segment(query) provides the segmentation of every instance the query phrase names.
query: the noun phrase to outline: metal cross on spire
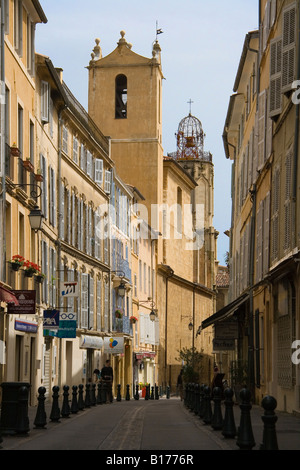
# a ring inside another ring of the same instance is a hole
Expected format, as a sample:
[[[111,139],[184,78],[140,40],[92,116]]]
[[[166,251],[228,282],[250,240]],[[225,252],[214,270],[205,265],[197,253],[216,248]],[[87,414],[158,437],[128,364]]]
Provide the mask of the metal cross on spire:
[[[191,106],[193,102],[191,99],[187,102],[190,106],[190,109],[189,113],[191,116]]]
[[[160,28],[158,28],[158,21],[156,21],[156,39],[157,41],[157,37],[158,35],[163,33],[162,29]]]

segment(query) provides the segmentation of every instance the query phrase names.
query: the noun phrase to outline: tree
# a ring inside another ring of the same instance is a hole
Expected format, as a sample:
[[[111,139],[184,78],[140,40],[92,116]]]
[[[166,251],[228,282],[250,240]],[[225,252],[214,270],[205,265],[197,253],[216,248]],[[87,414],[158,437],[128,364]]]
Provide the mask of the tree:
[[[202,369],[202,362],[203,356],[202,352],[197,351],[195,347],[191,348],[184,348],[178,351],[179,357],[175,359],[184,364],[183,369],[183,376],[184,382],[189,383],[195,383],[199,382],[200,377]]]

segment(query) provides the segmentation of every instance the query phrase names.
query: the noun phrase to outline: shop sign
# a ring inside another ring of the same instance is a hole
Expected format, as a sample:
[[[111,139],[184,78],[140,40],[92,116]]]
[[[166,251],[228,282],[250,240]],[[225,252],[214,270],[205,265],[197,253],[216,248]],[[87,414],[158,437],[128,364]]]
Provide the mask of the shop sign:
[[[99,337],[82,335],[84,336],[81,336],[81,343],[80,348],[81,348],[102,349],[103,345],[103,339]]]
[[[19,305],[15,305],[11,303],[8,304],[7,309],[7,314],[30,315],[35,315],[36,311],[35,312],[36,300],[36,290],[17,290],[12,292],[18,301]]]
[[[238,322],[236,321],[222,321],[224,322],[219,322],[215,324],[215,338],[218,339],[237,339],[238,337]]]
[[[48,310],[44,310],[43,315],[43,335],[46,336],[56,336],[59,326],[59,310],[54,309],[50,309]]]
[[[235,340],[233,339],[214,339],[213,342],[213,352],[220,351],[230,350],[234,350],[235,348]]]
[[[122,337],[105,337],[104,340],[104,353],[111,354],[120,354],[124,353],[124,338]]]
[[[20,320],[15,320],[15,330],[20,331],[31,333],[37,333],[38,329],[38,325],[36,322],[32,322]]]
[[[67,282],[60,282],[60,286],[61,296],[64,298],[74,297],[78,297],[78,283],[76,282],[71,282],[73,281]]]

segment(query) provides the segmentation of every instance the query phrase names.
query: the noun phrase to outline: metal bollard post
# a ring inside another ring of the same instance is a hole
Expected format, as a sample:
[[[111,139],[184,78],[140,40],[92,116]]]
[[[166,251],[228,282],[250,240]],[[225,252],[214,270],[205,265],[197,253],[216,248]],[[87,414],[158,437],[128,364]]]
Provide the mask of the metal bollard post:
[[[77,393],[78,387],[74,385],[72,387],[72,395],[71,412],[72,414],[76,414],[78,412],[78,408]]]
[[[101,391],[101,382],[98,382],[97,387],[97,404],[102,404]]]
[[[170,386],[167,386],[166,393],[166,398],[169,399],[170,397]]]
[[[78,407],[79,411],[82,411],[84,408],[83,390],[84,388],[83,384],[80,384],[78,387],[79,391],[78,392]]]
[[[91,406],[96,406],[96,385],[94,382],[92,385],[92,390],[91,388],[90,394]]]
[[[209,386],[205,386],[204,389],[204,398],[205,404],[204,408],[203,421],[205,424],[211,424],[212,415],[211,398],[211,389]]]
[[[234,391],[230,388],[226,388],[224,391],[225,401],[224,399],[225,408],[224,423],[223,427],[222,434],[225,438],[234,438],[236,435],[236,429],[234,416],[233,409],[234,404],[233,399]]]
[[[50,416],[50,420],[53,422],[59,422],[60,418],[60,410],[58,400],[59,402],[59,388],[58,386],[54,386],[52,389],[53,393],[52,398],[53,398],[51,411]]]
[[[121,401],[121,386],[119,383],[117,386],[117,401]]]
[[[153,400],[154,400],[154,386],[152,386],[151,389],[150,399]]]
[[[202,418],[203,418],[204,412],[204,389],[205,385],[203,384],[202,383],[200,387],[200,391],[199,396],[200,394],[199,403],[199,417]]]
[[[84,402],[85,408],[90,408],[91,404],[90,393],[90,385],[91,384],[87,383],[85,389],[86,387],[85,400]]]
[[[159,388],[156,384],[155,386],[155,400],[158,400],[159,398]]]
[[[250,411],[252,407],[251,402],[250,404],[251,398],[251,391],[245,388],[240,391],[241,404],[239,405],[241,410],[240,425],[238,429],[238,437],[236,443],[241,450],[251,450],[255,446],[255,442],[253,434],[251,420]]]
[[[214,411],[212,416],[211,425],[214,430],[221,430],[223,426],[223,420],[221,406],[221,390],[218,386],[213,389],[213,391]]]
[[[134,397],[135,400],[139,400],[139,386],[137,383],[136,388],[136,389]]]
[[[39,387],[38,392],[38,404],[36,416],[34,422],[35,427],[38,428],[45,428],[45,426],[47,421],[45,409],[45,398],[46,388],[44,387]]]
[[[30,429],[29,425],[28,408],[28,400],[29,388],[25,386],[21,386],[19,390],[18,395],[18,409],[16,427],[16,433],[19,434],[24,434],[28,433]]]
[[[62,407],[61,416],[64,418],[68,418],[70,414],[69,397],[69,386],[65,385],[63,388],[64,392],[63,393],[63,403]]]
[[[271,396],[265,396],[262,401],[262,407],[265,409],[263,417],[262,415],[262,420],[264,424],[263,437],[263,442],[260,447],[260,450],[278,450],[278,445],[277,441],[276,428],[277,417],[274,411],[277,406],[277,402],[275,398]]]
[[[126,386],[126,401],[130,401],[130,389],[129,391],[130,386],[128,383]]]

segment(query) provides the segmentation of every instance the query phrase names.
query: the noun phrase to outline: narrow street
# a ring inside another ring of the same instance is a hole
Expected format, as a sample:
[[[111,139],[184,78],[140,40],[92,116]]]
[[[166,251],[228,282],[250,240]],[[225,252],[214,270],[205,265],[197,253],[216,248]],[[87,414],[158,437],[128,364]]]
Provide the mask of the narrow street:
[[[49,421],[50,405],[46,406],[47,420],[46,429],[34,429],[35,408],[29,408],[30,431],[27,435],[9,436],[4,436],[1,445],[1,450],[81,450],[85,451],[98,450],[102,451],[101,460],[114,456],[114,458],[124,455],[123,450],[129,456],[131,451],[149,451],[141,454],[155,458],[156,452],[169,451],[181,457],[181,463],[197,463],[200,455],[198,451],[205,450],[213,451],[218,450],[239,450],[235,439],[225,439],[220,431],[214,431],[210,425],[205,425],[201,419],[193,413],[189,411],[176,396],[170,399],[127,401],[115,402],[105,405],[98,405],[84,410],[76,414],[72,414],[67,418],[61,418],[59,423]],[[277,432],[279,450],[300,450],[300,418],[284,413],[278,413]],[[260,407],[254,405],[251,411],[253,432],[256,444],[253,450],[259,450],[263,435],[262,411]],[[237,429],[239,424],[240,411],[239,406],[235,404],[234,409]],[[133,452],[136,457],[140,452]],[[164,463],[152,461],[157,464]]]

